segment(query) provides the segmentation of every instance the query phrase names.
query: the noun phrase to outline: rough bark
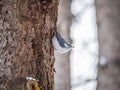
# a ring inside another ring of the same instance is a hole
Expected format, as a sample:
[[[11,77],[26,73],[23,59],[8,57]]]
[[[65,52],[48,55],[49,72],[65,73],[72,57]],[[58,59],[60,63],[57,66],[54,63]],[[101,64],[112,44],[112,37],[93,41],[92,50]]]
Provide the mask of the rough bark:
[[[98,70],[98,86],[97,90],[120,90],[120,48],[120,17],[119,19],[120,13],[120,1],[118,0],[96,0],[96,8],[97,16],[98,30],[99,40],[99,44],[100,52],[99,50],[100,57],[100,61],[101,63],[101,59],[102,61],[104,56],[104,61],[107,63],[103,65],[99,65]]]
[[[52,35],[53,37],[54,28],[56,28],[57,12],[57,8],[58,4],[57,0],[0,0],[0,90],[26,90],[25,86],[26,82],[25,77],[30,76],[39,79],[39,82],[43,90],[54,90],[54,58],[53,47],[51,43]]]
[[[57,53],[55,55],[55,62],[56,60],[55,65],[56,70],[55,79],[55,90],[69,90],[71,89],[70,82],[70,61],[69,59],[70,53],[61,54]],[[69,32],[70,34],[70,28],[73,15],[72,17],[70,9],[71,7],[71,0],[60,0],[60,2],[58,10],[58,19],[57,23],[58,29],[57,27],[58,32],[60,32],[62,36],[63,36],[66,41],[70,43],[71,42]]]

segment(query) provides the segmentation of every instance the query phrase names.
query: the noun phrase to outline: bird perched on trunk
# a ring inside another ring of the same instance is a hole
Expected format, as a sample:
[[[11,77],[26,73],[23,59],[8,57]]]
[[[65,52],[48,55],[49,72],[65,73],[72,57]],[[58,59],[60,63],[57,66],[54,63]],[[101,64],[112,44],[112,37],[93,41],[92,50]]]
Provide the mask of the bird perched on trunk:
[[[54,47],[55,52],[57,52],[61,54],[69,52],[74,46],[71,45],[67,43],[59,32],[55,31],[54,34],[52,41],[52,43]]]

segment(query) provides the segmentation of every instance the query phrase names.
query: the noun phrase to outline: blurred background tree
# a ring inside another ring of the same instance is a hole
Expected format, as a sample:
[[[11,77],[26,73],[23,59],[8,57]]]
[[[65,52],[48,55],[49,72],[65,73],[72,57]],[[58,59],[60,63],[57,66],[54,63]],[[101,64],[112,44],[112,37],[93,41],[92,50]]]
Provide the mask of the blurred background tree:
[[[119,68],[120,62],[119,57],[120,59],[119,53],[120,53],[119,49],[120,45],[119,43],[120,37],[119,33],[120,25],[120,20],[119,18],[120,12],[119,8],[120,2],[119,0],[113,0],[115,1],[109,0],[95,0],[94,4],[94,0],[72,0],[72,6],[71,4],[72,10],[72,15],[73,13],[75,17],[73,20],[71,28],[71,34],[73,42],[76,48],[72,51],[71,56],[71,67],[71,79],[72,85],[71,83],[72,88],[70,89],[75,90],[120,90],[120,78],[119,74],[120,72]],[[61,66],[65,64],[65,62],[61,64]],[[98,48],[99,50],[99,58],[98,55]],[[97,26],[95,22],[95,21],[97,21]],[[96,16],[95,14],[94,10],[95,12],[96,10]],[[99,64],[98,61],[98,57],[99,59]],[[63,35],[65,34],[61,32]],[[96,77],[98,77],[97,79],[96,81]],[[66,89],[62,89],[60,90],[64,90]],[[64,3],[67,2],[66,0]],[[97,28],[98,30],[98,32],[97,33]],[[63,70],[62,68],[60,71]],[[99,41],[99,46],[98,44]]]
[[[98,28],[99,46],[99,59],[98,76],[98,83],[97,90],[120,90],[120,17],[119,19],[120,13],[120,1],[118,0],[96,0],[96,6],[97,22]]]
[[[56,53],[54,54],[55,56],[55,71],[56,69],[55,78],[55,90],[70,90],[71,86],[70,73],[70,61],[69,56],[70,58],[70,52],[63,54]],[[58,14],[57,27],[57,31],[60,32],[60,33],[64,38],[67,42],[71,43],[70,36],[70,29],[72,18],[73,17],[70,10],[71,8],[71,0],[60,0],[58,10]]]

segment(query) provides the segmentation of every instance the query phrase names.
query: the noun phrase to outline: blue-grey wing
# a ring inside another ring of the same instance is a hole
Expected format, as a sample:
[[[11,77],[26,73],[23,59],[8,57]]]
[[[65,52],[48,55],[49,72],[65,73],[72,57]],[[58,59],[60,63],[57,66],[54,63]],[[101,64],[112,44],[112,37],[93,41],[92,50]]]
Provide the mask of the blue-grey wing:
[[[73,47],[71,45],[66,42],[60,34],[60,32],[59,34],[56,30],[55,33],[57,40],[60,45],[60,46],[64,48],[65,47]]]

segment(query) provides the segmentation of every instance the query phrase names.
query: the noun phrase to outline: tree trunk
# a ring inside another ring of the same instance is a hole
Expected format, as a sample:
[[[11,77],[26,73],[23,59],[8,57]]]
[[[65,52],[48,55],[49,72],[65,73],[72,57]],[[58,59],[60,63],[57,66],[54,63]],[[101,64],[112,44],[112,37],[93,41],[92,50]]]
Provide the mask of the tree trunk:
[[[120,45],[120,17],[119,19],[120,13],[120,1],[118,0],[96,0],[96,8],[97,16],[98,26],[99,42],[100,52],[99,50],[100,58],[100,64],[98,68],[98,89],[96,90],[120,90],[120,49],[119,51]]]
[[[55,79],[55,90],[69,90],[71,89],[70,82],[70,59],[69,61],[70,52],[63,54],[56,53],[55,56],[55,61],[56,59],[55,66],[56,70]],[[58,32],[60,32],[62,36],[63,36],[66,41],[70,43],[71,42],[70,37],[70,29],[72,18],[73,17],[70,10],[71,4],[71,0],[60,0],[60,2],[58,10],[58,19],[57,23],[58,29],[57,27]]]
[[[54,90],[54,58],[53,47],[51,43],[52,36],[54,31],[52,31],[56,28],[57,14],[57,10],[58,4],[57,0],[0,0],[0,90],[26,90],[26,77],[29,76],[39,79],[39,84],[41,85],[42,89],[43,90]]]

